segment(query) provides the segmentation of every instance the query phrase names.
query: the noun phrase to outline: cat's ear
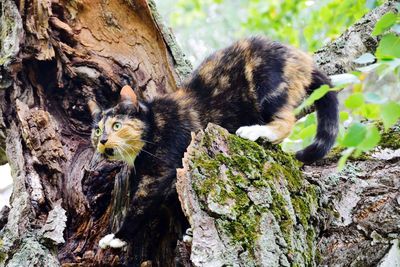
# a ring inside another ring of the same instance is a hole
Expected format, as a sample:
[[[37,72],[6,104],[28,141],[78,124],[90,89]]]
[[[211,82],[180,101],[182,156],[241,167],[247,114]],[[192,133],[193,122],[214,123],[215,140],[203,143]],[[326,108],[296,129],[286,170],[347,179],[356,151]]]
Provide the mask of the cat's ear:
[[[121,90],[120,94],[121,98],[121,101],[127,101],[131,102],[137,109],[139,106],[138,98],[137,96],[133,89],[128,85],[125,85]]]
[[[91,113],[92,117],[94,117],[99,114],[101,113],[101,109],[97,104],[95,101],[91,100],[88,101],[88,106],[89,110]]]

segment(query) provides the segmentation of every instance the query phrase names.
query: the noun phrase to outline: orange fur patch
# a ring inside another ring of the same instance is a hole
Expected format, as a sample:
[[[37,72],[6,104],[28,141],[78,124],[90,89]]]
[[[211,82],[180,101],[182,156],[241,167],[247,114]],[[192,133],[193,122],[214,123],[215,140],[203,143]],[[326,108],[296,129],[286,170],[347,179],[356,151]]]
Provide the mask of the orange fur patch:
[[[142,136],[144,128],[144,123],[137,119],[130,120],[132,119],[119,120],[114,117],[107,119],[104,124],[103,120],[99,123],[99,127],[104,130],[103,131],[106,135],[107,142],[104,145],[98,142],[97,147],[98,152],[103,153],[106,148],[110,148],[114,149],[114,156],[110,157],[111,160],[122,160],[126,162],[130,165],[133,165],[135,159],[142,149],[146,143],[142,140]],[[113,128],[114,123],[119,122],[122,124],[122,128],[116,131]]]
[[[284,77],[287,82],[288,98],[288,104],[294,107],[298,105],[304,98],[306,94],[306,89],[311,83],[312,78],[313,62],[311,56],[299,50],[291,48],[290,54],[286,60],[283,72]]]
[[[295,114],[294,116],[293,108],[289,107],[286,106],[279,111],[274,115],[274,120],[266,125],[272,128],[273,128],[274,133],[276,133],[278,137],[277,141],[273,143],[278,143],[282,142],[285,138],[289,136],[291,132],[296,121]]]

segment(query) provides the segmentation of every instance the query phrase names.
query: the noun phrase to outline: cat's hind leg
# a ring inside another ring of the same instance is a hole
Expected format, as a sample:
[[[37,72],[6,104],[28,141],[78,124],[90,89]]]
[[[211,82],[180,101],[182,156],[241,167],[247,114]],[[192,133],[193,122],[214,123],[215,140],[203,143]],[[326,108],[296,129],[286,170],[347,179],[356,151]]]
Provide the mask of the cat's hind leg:
[[[294,123],[295,125],[296,119],[292,110],[285,110],[277,113],[274,117],[272,121],[265,125],[259,125],[245,126],[241,127],[236,131],[236,135],[240,136],[240,137],[254,141],[261,137],[265,138],[272,143],[280,143],[291,133]]]

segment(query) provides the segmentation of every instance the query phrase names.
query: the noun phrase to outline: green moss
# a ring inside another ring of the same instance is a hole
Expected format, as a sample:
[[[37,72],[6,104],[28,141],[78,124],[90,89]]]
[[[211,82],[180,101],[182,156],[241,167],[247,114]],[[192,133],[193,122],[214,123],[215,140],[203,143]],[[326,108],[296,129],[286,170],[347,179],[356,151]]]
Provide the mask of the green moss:
[[[303,226],[308,226],[308,221],[310,214],[310,210],[308,205],[306,201],[303,197],[292,198],[292,202],[294,210],[295,210],[300,222]]]
[[[235,135],[229,135],[227,139],[228,144],[230,151],[234,154],[241,156],[246,156],[244,157],[248,159],[248,161],[256,163],[260,163],[268,159],[268,156],[265,150],[258,144],[254,142],[249,142],[249,141],[239,137]],[[259,165],[260,168],[263,165]]]
[[[196,157],[193,168],[198,170],[197,174],[198,178],[192,185],[206,207],[210,196],[213,201],[223,205],[230,200],[234,200],[234,205],[231,213],[236,215],[236,220],[229,219],[224,215],[222,219],[217,219],[221,229],[231,236],[232,240],[242,246],[244,250],[248,251],[250,255],[254,255],[254,243],[259,234],[260,212],[265,211],[254,206],[250,206],[250,201],[246,190],[253,181],[259,181],[262,177],[263,163],[267,160],[267,156],[262,147],[255,143],[246,141],[234,136],[229,136],[228,141],[228,146],[232,156],[228,156],[222,153],[211,156],[204,152],[197,151]],[[212,145],[212,141],[206,133],[201,143],[207,147]],[[223,175],[220,172],[224,164],[227,170]],[[228,179],[224,180],[224,176]]]
[[[199,171],[198,175],[201,176],[206,174],[208,175],[208,179],[203,180],[201,184],[194,183],[193,185],[195,190],[198,195],[204,197],[208,194],[209,190],[209,188],[213,188],[214,184],[218,182],[219,181],[218,177],[219,163],[205,156],[200,156],[196,159],[196,163],[193,168],[198,170]]]
[[[313,247],[308,244],[312,244],[314,237],[309,221],[317,202],[317,194],[313,185],[305,185],[300,169],[301,164],[291,156],[283,152],[279,147],[268,144],[251,142],[233,135],[228,135],[224,132],[213,132],[219,136],[226,137],[228,153],[222,152],[218,153],[211,149],[197,150],[193,160],[194,178],[193,187],[198,195],[203,207],[208,208],[209,200],[230,208],[230,214],[216,215],[216,221],[219,229],[229,235],[232,241],[240,245],[250,255],[254,255],[255,240],[259,237],[261,214],[268,210],[273,214],[282,232],[283,237],[288,245],[288,252],[299,254],[308,260],[313,258],[312,251]],[[267,187],[271,190],[272,202],[268,208],[259,206],[252,203],[247,193],[250,186],[257,187]],[[293,242],[296,221],[289,205],[292,205],[297,214],[299,223],[303,225],[307,234],[307,248],[305,252],[296,251]],[[200,144],[208,148],[213,147],[213,136],[206,133]],[[283,194],[289,193],[290,203],[286,200]],[[280,192],[282,184],[288,191]]]
[[[273,200],[271,204],[270,210],[274,216],[278,223],[280,227],[283,234],[283,237],[288,245],[289,248],[293,247],[292,246],[292,238],[294,225],[294,221],[292,219],[288,209],[288,202],[284,199],[282,195],[275,191],[274,187],[272,185],[271,189],[273,189],[271,193]]]
[[[217,219],[217,223],[222,230],[223,228],[225,232],[230,235],[233,242],[240,244],[243,249],[244,250],[249,252],[251,256],[254,256],[254,243],[258,236],[260,220],[260,215],[255,210],[253,213],[251,208],[250,211],[239,216],[237,220],[232,221],[227,219],[221,220]]]
[[[396,149],[400,149],[400,125],[398,124],[388,130],[389,131],[384,132],[382,128],[381,136],[381,140],[379,144],[382,148],[387,148],[395,150]]]
[[[4,251],[4,242],[1,238],[0,241],[0,263],[5,263],[3,262],[7,259],[7,255]]]
[[[293,195],[292,198],[292,204],[297,216],[298,216],[300,223],[306,228],[308,227],[308,223],[310,219],[312,211],[317,205],[317,196],[315,188],[315,186],[311,185],[309,185],[306,189],[304,193],[301,195]]]
[[[314,258],[316,258],[316,253],[313,248],[315,247],[314,242],[316,235],[314,230],[312,229],[314,228],[309,228],[307,231],[306,239],[307,249],[304,251],[306,252],[304,255],[306,260],[308,264],[306,264],[311,266]]]
[[[233,181],[236,186],[242,189],[246,189],[250,183],[248,179],[245,179],[242,175],[238,174],[238,175],[233,174],[231,170],[229,169],[227,172],[228,178]]]
[[[333,160],[337,161],[342,156],[342,152],[346,150],[347,148],[337,146],[333,148],[332,149],[325,158],[325,160]],[[369,154],[365,152],[361,152],[361,154],[356,157],[353,155],[352,155],[347,159],[351,160],[355,160],[359,161],[370,160],[371,158]]]

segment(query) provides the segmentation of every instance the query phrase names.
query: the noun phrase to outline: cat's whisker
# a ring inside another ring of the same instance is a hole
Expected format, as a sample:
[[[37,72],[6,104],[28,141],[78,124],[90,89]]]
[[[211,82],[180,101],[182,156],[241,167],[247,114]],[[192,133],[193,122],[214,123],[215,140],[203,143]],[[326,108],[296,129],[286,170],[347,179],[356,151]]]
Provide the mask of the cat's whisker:
[[[165,162],[166,161],[160,158],[148,151],[142,148],[141,149],[135,146],[131,146],[133,147],[138,150],[139,150],[139,152],[143,151],[143,152],[148,154],[161,161]]]
[[[135,157],[130,154],[125,148],[129,148],[129,146],[128,146],[122,142],[120,142],[118,147],[118,151],[119,149],[123,150],[121,154],[121,151],[119,151],[120,154],[124,156],[126,155],[126,156],[129,160],[129,161],[133,163],[135,158]],[[136,174],[136,171],[135,172]]]
[[[153,142],[152,142],[142,139],[139,140],[142,141],[146,143],[153,144],[157,144]]]

